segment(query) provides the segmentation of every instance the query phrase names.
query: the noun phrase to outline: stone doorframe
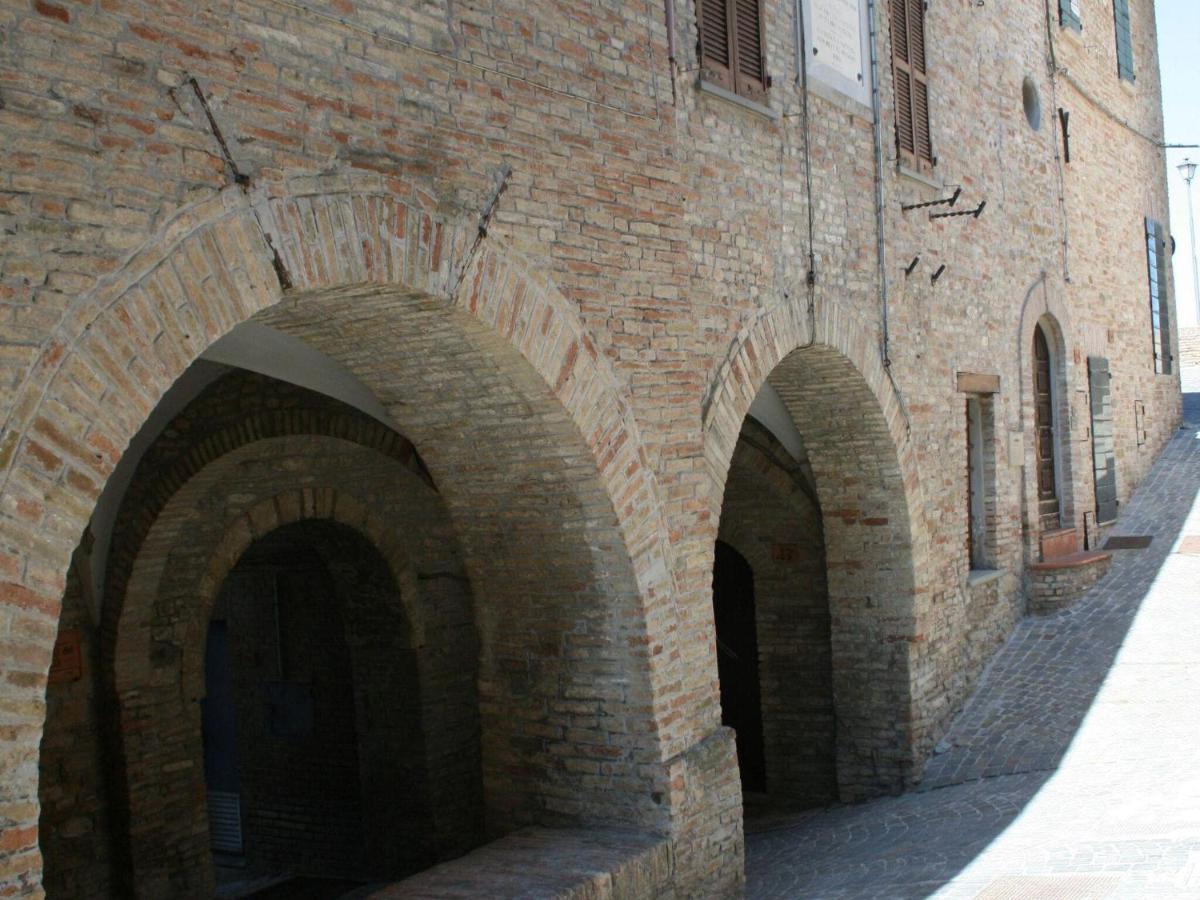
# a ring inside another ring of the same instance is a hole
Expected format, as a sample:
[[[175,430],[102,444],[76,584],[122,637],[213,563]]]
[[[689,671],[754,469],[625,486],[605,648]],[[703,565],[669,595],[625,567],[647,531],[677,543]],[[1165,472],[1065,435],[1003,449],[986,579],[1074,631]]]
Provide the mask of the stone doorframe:
[[[1021,503],[1022,532],[1026,564],[1040,561],[1040,530],[1037,518],[1038,500],[1036,469],[1036,441],[1035,388],[1033,380],[1035,328],[1041,326],[1050,352],[1054,422],[1056,477],[1062,529],[1073,528],[1079,532],[1079,548],[1082,548],[1082,516],[1076,502],[1075,473],[1082,470],[1076,455],[1075,439],[1071,431],[1071,394],[1075,380],[1073,352],[1069,344],[1070,320],[1065,305],[1042,277],[1030,287],[1023,305],[1018,329],[1019,429],[1024,445]]]

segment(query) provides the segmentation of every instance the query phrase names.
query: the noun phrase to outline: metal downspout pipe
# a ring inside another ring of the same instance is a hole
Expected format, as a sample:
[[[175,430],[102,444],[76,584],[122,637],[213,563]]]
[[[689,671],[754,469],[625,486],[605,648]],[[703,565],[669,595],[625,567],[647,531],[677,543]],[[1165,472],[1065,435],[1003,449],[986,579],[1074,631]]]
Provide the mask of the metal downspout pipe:
[[[890,353],[889,310],[889,291],[887,275],[887,259],[884,232],[884,191],[883,180],[884,166],[878,66],[876,0],[867,0],[869,28],[869,52],[871,87],[872,125],[875,159],[875,193],[877,262],[880,287],[881,319],[881,362],[893,389],[906,425],[906,439],[911,437],[912,421],[893,372]]]
[[[889,294],[886,265],[886,251],[884,233],[883,151],[881,131],[881,110],[879,90],[876,14],[876,0],[867,0],[869,31],[869,54],[871,89],[872,126],[875,160],[875,195],[877,262],[881,301],[881,325],[882,329],[881,350],[883,366],[890,374]]]

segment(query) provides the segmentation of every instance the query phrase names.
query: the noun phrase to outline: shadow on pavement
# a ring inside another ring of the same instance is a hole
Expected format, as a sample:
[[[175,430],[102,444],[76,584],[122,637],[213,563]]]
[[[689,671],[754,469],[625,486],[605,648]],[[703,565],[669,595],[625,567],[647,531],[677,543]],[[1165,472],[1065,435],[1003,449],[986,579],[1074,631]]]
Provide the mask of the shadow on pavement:
[[[747,896],[753,898],[927,897],[947,887],[1003,835],[1055,776],[1091,708],[1191,511],[1200,479],[1200,369],[1185,370],[1184,425],[1165,449],[1112,530],[1116,535],[1153,534],[1148,549],[1115,551],[1112,569],[1072,609],[1050,616],[1023,619],[986,669],[975,692],[926,766],[919,789],[904,796],[793,814],[747,805]],[[1044,866],[1056,872],[1089,872],[1087,862],[1075,858],[1068,832]],[[944,893],[972,897],[1030,876],[1006,876],[988,884],[961,883]],[[1153,865],[1145,858],[1134,860],[1122,872]],[[1096,880],[1094,864],[1091,875],[1062,876]],[[1108,889],[1078,896],[1109,896]],[[1114,844],[1113,854],[1129,851]],[[1200,837],[1194,841],[1200,861]]]

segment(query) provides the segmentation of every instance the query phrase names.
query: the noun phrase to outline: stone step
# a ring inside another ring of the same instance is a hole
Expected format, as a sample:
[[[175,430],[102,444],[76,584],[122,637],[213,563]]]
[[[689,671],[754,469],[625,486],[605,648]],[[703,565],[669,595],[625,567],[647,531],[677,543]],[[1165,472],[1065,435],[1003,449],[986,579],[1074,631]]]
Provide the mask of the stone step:
[[[375,900],[453,900],[461,898],[560,898],[564,900],[639,900],[673,896],[673,859],[666,837],[613,829],[570,829],[526,828],[494,841],[458,859],[434,867],[398,883],[355,894]]]
[[[1112,558],[1112,553],[1107,551],[1082,551],[1030,565],[1032,587],[1029,602],[1030,612],[1037,614],[1049,614],[1070,606],[1107,572]]]

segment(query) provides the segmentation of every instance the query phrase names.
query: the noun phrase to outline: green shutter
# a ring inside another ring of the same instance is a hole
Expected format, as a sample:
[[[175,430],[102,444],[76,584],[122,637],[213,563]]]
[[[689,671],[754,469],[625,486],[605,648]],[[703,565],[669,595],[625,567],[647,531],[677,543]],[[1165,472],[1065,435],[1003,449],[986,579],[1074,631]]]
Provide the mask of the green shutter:
[[[1166,235],[1161,223],[1146,217],[1145,227],[1152,340],[1155,373],[1170,374],[1172,370],[1171,347],[1171,328],[1168,297],[1167,260]]]
[[[1107,358],[1088,357],[1088,371],[1093,451],[1093,466],[1096,520],[1099,525],[1116,520],[1118,509],[1115,458],[1114,425],[1111,404],[1111,379]]]
[[[1164,374],[1170,374],[1172,370],[1171,337],[1171,330],[1167,265],[1168,252],[1165,232],[1161,223],[1156,223],[1157,227],[1158,250],[1157,259],[1157,279],[1159,290],[1159,325],[1161,338]]]
[[[1128,0],[1114,0],[1113,4],[1116,36],[1116,51],[1119,77],[1130,82],[1135,80],[1130,16]]]
[[[1082,31],[1082,26],[1081,20],[1077,11],[1077,3],[1072,0],[1059,0],[1060,24],[1065,27],[1070,27],[1077,31]]]

